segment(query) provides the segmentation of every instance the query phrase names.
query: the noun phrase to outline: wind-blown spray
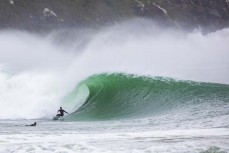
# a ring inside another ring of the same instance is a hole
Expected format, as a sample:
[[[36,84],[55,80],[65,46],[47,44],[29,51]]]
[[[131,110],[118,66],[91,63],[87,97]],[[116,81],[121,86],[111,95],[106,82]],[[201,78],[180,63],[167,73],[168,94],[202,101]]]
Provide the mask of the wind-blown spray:
[[[61,104],[67,109],[71,110],[73,106],[65,104],[64,100],[68,94],[75,90],[78,83],[90,76],[103,73],[121,73],[152,77],[156,76],[169,77],[185,80],[189,80],[229,84],[229,62],[228,60],[229,54],[228,50],[229,46],[229,29],[220,30],[206,35],[201,34],[199,31],[189,32],[184,32],[172,29],[165,29],[155,26],[153,22],[145,20],[134,20],[110,27],[106,27],[96,32],[92,30],[87,31],[87,29],[76,29],[72,34],[63,30],[42,36],[26,32],[6,30],[0,32],[0,63],[1,67],[0,74],[0,107],[2,111],[0,115],[0,119],[35,118],[51,117]],[[64,37],[70,37],[63,42],[63,33],[65,33]],[[79,36],[80,32],[84,34]]]

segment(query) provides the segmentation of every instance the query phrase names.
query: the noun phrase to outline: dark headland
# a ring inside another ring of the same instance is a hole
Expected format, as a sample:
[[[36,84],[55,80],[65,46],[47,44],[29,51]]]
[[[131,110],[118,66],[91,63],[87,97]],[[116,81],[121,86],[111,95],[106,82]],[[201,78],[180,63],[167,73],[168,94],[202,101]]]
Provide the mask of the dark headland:
[[[183,29],[192,30],[196,28],[204,29],[207,31],[214,31],[229,26],[229,0],[0,0],[0,29],[16,29],[32,31],[49,31],[54,29],[84,27],[93,27],[97,28],[106,25],[111,25],[120,23],[120,22],[134,18],[145,18],[152,19],[158,23],[162,23],[166,26],[178,27]]]

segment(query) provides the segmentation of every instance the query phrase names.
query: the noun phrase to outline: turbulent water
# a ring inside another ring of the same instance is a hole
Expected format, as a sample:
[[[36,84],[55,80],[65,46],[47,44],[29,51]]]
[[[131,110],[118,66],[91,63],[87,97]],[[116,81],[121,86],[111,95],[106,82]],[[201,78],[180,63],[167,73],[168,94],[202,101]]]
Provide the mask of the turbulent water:
[[[204,35],[198,30],[191,32],[186,32],[176,29],[160,28],[150,21],[141,19],[137,19],[110,27],[104,27],[97,31],[90,29],[68,29],[56,31],[45,35],[39,35],[22,31],[4,30],[0,32],[0,107],[1,111],[0,118],[0,152],[167,152],[182,153],[186,152],[219,153],[229,152],[229,59],[229,43],[229,29],[224,29]],[[60,106],[71,113],[61,121],[53,121],[52,118]],[[38,127],[24,126],[37,121]]]

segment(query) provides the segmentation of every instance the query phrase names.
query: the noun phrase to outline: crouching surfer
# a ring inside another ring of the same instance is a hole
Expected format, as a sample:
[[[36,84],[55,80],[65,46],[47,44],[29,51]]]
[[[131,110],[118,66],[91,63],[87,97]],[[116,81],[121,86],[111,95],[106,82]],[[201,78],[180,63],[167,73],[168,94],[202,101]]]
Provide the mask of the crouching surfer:
[[[56,115],[56,118],[63,117],[64,115],[64,113],[70,114],[69,113],[62,109],[62,107],[60,107],[60,108],[57,112],[57,113],[60,112],[60,113]]]

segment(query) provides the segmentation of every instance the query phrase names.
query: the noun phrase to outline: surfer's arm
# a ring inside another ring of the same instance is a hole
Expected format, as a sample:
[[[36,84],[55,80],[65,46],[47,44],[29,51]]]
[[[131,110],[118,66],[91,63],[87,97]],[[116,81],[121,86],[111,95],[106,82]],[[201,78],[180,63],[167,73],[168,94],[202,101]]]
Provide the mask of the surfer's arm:
[[[69,113],[64,110],[65,113],[69,114]]]

